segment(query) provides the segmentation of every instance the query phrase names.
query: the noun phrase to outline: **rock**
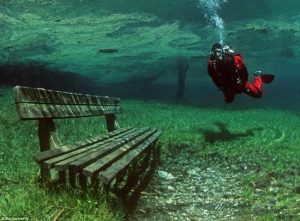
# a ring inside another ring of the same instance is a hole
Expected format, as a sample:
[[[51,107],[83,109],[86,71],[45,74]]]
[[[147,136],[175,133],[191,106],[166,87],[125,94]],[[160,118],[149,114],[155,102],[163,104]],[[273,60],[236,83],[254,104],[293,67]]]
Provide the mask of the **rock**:
[[[171,191],[172,191],[176,190],[171,186],[168,186],[167,189]]]
[[[165,202],[168,204],[173,204],[173,200],[171,199],[169,199]]]
[[[188,169],[187,174],[192,175],[199,175],[200,169],[198,168],[194,168],[189,170]]]
[[[160,178],[167,179],[168,180],[176,178],[172,175],[172,174],[165,171],[158,170],[158,175]]]

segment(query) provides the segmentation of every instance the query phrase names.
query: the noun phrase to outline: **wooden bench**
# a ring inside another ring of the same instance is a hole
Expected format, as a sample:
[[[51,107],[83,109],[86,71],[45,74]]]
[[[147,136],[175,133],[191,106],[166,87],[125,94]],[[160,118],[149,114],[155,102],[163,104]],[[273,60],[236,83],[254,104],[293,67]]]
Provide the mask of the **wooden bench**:
[[[16,86],[14,89],[14,95],[16,104],[16,108],[19,119],[24,120],[38,120],[38,133],[40,145],[40,152],[34,156],[35,161],[40,165],[41,170],[41,180],[46,181],[50,179],[50,169],[57,171],[59,183],[75,186],[79,185],[85,190],[90,183],[94,188],[98,188],[99,180],[103,182],[106,187],[113,183],[122,183],[126,174],[127,184],[123,187],[128,189],[128,182],[139,173],[151,170],[157,165],[158,149],[155,144],[161,134],[160,130],[148,128],[137,128],[117,129],[116,114],[121,113],[120,99],[50,90],[39,88],[35,88]],[[58,119],[88,117],[90,116],[105,116],[106,120],[108,133],[98,136],[94,138],[76,142],[72,145],[64,145],[53,148],[51,144],[54,138],[55,125],[53,120]]]

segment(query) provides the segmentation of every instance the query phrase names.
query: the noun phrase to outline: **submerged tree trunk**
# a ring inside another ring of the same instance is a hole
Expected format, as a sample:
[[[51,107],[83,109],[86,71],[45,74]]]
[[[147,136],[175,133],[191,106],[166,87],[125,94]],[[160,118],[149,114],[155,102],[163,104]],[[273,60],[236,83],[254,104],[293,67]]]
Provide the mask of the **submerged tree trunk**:
[[[177,67],[178,73],[178,79],[177,86],[176,99],[180,99],[184,97],[185,87],[185,85],[186,73],[189,68],[189,65],[185,62],[180,62]]]

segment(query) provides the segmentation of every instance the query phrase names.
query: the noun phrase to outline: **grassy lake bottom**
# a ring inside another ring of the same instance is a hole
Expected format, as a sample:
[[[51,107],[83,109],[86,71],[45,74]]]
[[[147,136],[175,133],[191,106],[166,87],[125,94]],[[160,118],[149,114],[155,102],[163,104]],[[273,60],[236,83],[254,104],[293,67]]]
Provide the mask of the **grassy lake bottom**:
[[[101,194],[96,198],[73,190],[44,188],[36,180],[39,169],[32,158],[39,150],[36,121],[18,121],[11,89],[1,89],[0,138],[0,217],[24,217],[30,220],[54,220],[58,214],[60,220],[121,220],[125,219],[152,220],[164,220],[291,220],[300,220],[300,168],[299,164],[300,154],[300,113],[266,108],[262,109],[234,109],[227,106],[215,108],[169,103],[134,100],[121,100],[125,111],[117,116],[120,127],[144,127],[149,126],[161,128],[164,132],[158,143],[162,151],[160,166],[149,187],[142,196],[135,212],[126,216],[111,194]],[[59,120],[55,122],[61,139],[68,143],[105,132],[104,119],[98,117],[75,120]],[[196,194],[212,191],[219,193],[213,194],[209,200],[204,202],[203,195]],[[213,176],[203,176],[203,171],[211,170],[215,171]],[[172,179],[161,176],[161,171],[171,175]],[[179,205],[179,197],[187,205]],[[165,206],[155,210],[159,203]],[[192,198],[195,193],[199,198]],[[187,197],[185,193],[192,194]],[[164,194],[164,188],[168,193]]]

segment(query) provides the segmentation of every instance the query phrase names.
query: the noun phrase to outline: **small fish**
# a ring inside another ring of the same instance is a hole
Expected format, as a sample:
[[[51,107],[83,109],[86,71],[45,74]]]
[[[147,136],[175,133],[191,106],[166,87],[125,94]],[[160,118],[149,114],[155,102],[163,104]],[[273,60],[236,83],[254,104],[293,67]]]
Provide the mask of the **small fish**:
[[[118,52],[118,49],[100,49],[96,52],[99,54],[100,53],[114,53]]]

